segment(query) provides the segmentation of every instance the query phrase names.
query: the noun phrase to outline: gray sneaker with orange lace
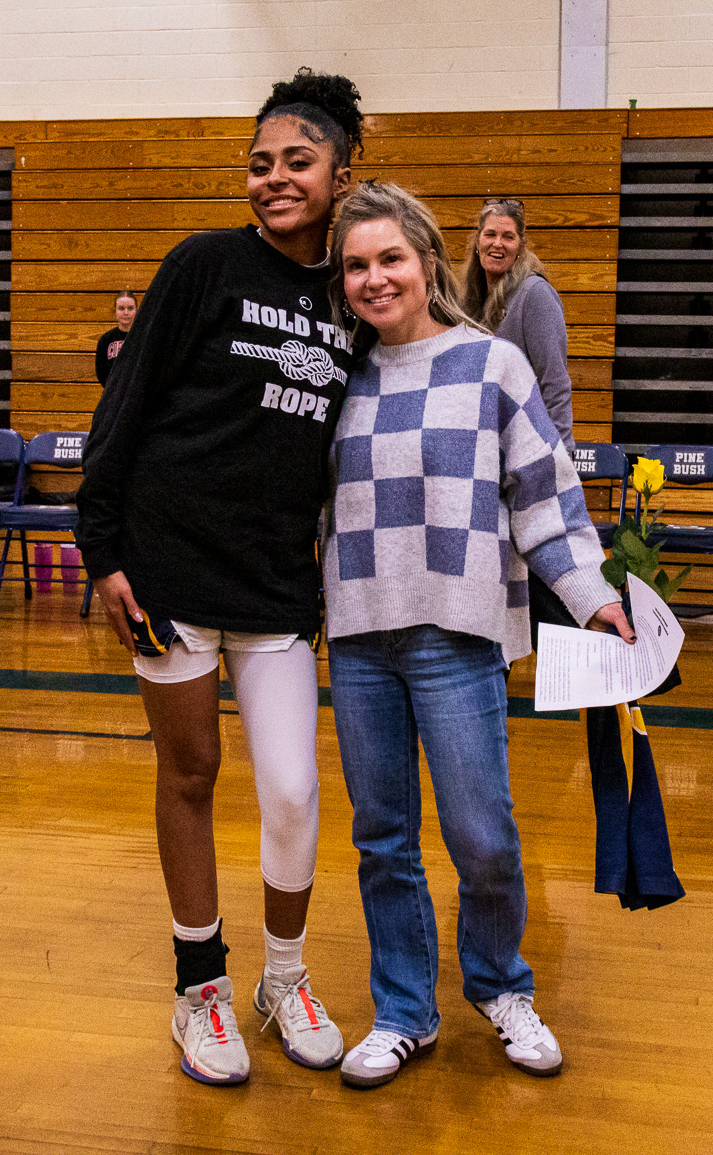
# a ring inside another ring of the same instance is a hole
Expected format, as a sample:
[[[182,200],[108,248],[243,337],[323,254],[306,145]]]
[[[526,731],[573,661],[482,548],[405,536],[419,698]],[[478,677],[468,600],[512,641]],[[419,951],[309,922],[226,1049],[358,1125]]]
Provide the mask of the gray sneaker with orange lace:
[[[281,1032],[283,1049],[288,1058],[303,1066],[319,1069],[332,1067],[338,1063],[343,1054],[343,1041],[340,1031],[330,1019],[323,1005],[312,993],[306,969],[301,964],[277,978],[265,970],[254,994],[254,1005],[257,1011],[268,1018],[263,1031],[273,1019]]]
[[[175,997],[172,1031],[174,1039],[184,1050],[181,1066],[184,1072],[197,1081],[208,1084],[232,1084],[244,1082],[248,1078],[250,1063],[243,1039],[238,1029],[232,1006],[233,989],[231,981],[226,975],[206,983],[186,988],[185,995]]]

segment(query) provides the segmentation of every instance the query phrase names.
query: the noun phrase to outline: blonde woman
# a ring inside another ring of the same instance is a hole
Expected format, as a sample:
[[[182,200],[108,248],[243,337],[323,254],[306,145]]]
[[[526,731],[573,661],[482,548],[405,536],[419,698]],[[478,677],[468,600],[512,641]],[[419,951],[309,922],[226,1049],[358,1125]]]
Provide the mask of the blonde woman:
[[[556,291],[547,281],[542,263],[528,246],[523,201],[511,198],[493,198],[485,201],[470,243],[470,253],[466,268],[463,300],[465,311],[500,337],[513,342],[525,355],[534,369],[546,408],[569,453],[573,451],[571,384],[567,369],[567,336],[562,303]]]
[[[463,317],[442,236],[429,209],[395,185],[366,184],[345,200],[333,237],[331,297],[335,321],[344,304],[358,317],[356,340],[363,352],[350,377],[331,457],[332,475],[324,552],[332,699],[343,767],[354,814],[353,840],[360,853],[359,882],[371,946],[371,990],[377,1012],[372,1031],[343,1059],[342,1077],[350,1086],[375,1087],[393,1080],[405,1063],[435,1048],[440,1021],[436,998],[438,948],[435,919],[420,852],[419,736],[428,762],[444,841],[459,875],[458,949],[466,999],[494,1025],[512,1063],[532,1076],[557,1075],[563,1060],[555,1038],[533,1009],[533,971],[519,953],[527,913],[519,838],[509,793],[504,663],[530,652],[527,573],[528,565],[561,597],[581,626],[601,631],[613,623],[627,642],[634,639],[614,591],[600,574],[602,553],[574,467],[546,411],[531,367],[515,346],[486,334]]]

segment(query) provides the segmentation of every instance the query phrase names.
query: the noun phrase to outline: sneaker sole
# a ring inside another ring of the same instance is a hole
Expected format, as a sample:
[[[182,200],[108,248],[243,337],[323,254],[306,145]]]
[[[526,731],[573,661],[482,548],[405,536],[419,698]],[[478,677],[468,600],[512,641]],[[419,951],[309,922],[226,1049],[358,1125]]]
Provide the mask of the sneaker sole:
[[[520,1070],[532,1076],[539,1077],[552,1077],[560,1074],[563,1064],[562,1060],[555,1066],[548,1068],[536,1068],[508,1057],[511,1063]]]
[[[430,1043],[425,1045],[412,1054],[408,1060],[390,1072],[372,1077],[349,1073],[342,1070],[341,1075],[342,1081],[349,1086],[364,1090],[384,1085],[394,1080],[399,1073],[410,1063],[431,1053],[435,1048],[437,1040],[434,1040]]]
[[[281,1036],[283,1051],[287,1058],[299,1065],[307,1068],[319,1070],[330,1069],[337,1065],[341,1060],[343,1055],[343,1045],[338,1056],[319,1063],[303,1056],[297,1051],[291,1047],[289,1042],[282,1033],[279,1023],[274,1019],[275,1025]],[[266,1019],[270,1013],[268,1008],[260,1005],[258,998],[259,983],[253,1001],[254,1009]]]
[[[184,1073],[193,1079],[203,1084],[215,1086],[235,1086],[248,1080],[249,1072],[243,1073],[233,1073],[226,1076],[211,1075],[193,1066],[190,1062],[184,1048],[183,1042],[177,1027],[174,1022],[172,1029],[174,1040],[184,1052],[181,1061],[181,1068]]]

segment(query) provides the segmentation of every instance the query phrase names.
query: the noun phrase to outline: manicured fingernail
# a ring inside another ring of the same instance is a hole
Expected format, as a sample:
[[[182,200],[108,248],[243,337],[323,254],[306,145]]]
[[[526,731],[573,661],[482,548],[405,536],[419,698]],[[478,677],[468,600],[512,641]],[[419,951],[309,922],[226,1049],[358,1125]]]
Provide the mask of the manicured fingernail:
[[[133,616],[134,616],[134,619],[138,622],[142,622],[143,620],[143,616],[140,612],[136,612]]]

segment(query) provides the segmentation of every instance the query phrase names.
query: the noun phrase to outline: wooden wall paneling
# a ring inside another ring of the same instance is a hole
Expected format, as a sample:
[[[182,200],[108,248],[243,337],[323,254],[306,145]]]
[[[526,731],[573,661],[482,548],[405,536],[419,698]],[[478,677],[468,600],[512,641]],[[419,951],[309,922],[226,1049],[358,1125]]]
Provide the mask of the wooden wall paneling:
[[[73,412],[54,411],[46,412],[24,411],[13,411],[12,426],[26,440],[41,432],[52,431],[88,431],[91,426],[93,408],[85,411]],[[59,490],[69,490],[76,487],[79,481],[74,484],[69,481],[70,475],[81,471],[64,470],[58,471],[54,470],[51,479],[46,480],[46,491]],[[54,484],[57,480],[65,477],[65,483]],[[33,484],[38,471],[33,469]]]
[[[377,135],[439,136],[455,134],[472,135],[525,133],[529,134],[612,133],[625,137],[627,129],[627,112],[623,110],[537,110],[531,111],[483,112],[438,112],[374,114],[365,117],[366,132]]]
[[[118,140],[179,139],[184,137],[194,139],[233,137],[252,134],[255,126],[255,117],[193,117],[187,118],[170,118],[82,119],[47,121],[46,139],[66,141],[81,140]]]
[[[396,137],[386,136],[364,138],[364,157],[354,156],[351,167],[357,171],[375,166],[443,166],[499,163],[528,165],[557,164],[613,164],[621,156],[621,137],[615,134],[529,135],[498,135],[489,136]],[[86,141],[66,142],[26,142],[18,146],[16,164],[19,170],[109,170],[174,168],[183,169],[241,167],[246,165],[251,138],[244,136],[232,139],[212,140],[193,139],[101,142]]]
[[[646,138],[667,137],[713,137],[713,108],[709,107],[691,108],[645,109],[630,110],[627,135],[631,138],[640,137]]]
[[[36,382],[95,382],[93,354],[69,354],[52,352],[32,353],[15,352],[13,356],[13,381]]]
[[[0,120],[0,148],[14,148],[18,142],[46,140],[47,128],[45,121],[26,120],[12,121]]]
[[[527,196],[523,197],[528,228],[551,228],[568,227],[573,228],[617,227],[619,220],[619,197],[593,194],[588,196]],[[469,196],[455,197],[443,196],[423,199],[436,214],[442,228],[474,228],[483,204],[483,197]],[[43,227],[39,224],[32,227]]]
[[[67,321],[95,322],[99,324],[104,324],[107,329],[115,326],[114,305],[115,292],[96,293],[86,292],[64,292],[28,293],[16,291],[13,296],[12,316],[14,321],[54,321],[60,318]],[[140,303],[141,295],[137,294]]]
[[[87,262],[17,262],[12,264],[13,301],[17,292],[45,290],[68,291],[81,291],[102,290],[115,293],[121,287],[129,287],[136,291],[145,291],[159,267],[160,261],[108,262],[93,263]]]
[[[611,423],[591,423],[573,422],[573,433],[575,441],[591,441],[609,443],[611,440]]]
[[[564,306],[565,319],[568,325],[579,324],[597,324],[614,325],[616,315],[616,295],[612,293],[565,293],[560,295]]]
[[[19,233],[26,229],[39,230],[94,230],[145,229],[149,230],[176,229],[191,231],[239,227],[256,220],[246,199],[218,199],[189,201],[171,200],[141,201],[18,201],[13,207],[13,232]],[[591,211],[595,220],[610,215],[606,206],[596,207]],[[590,198],[571,198],[586,204]],[[598,222],[605,226],[611,222],[603,219]],[[582,223],[588,224],[582,208]],[[591,198],[595,200],[608,201],[613,198]],[[569,214],[575,216],[577,209],[573,208]]]
[[[63,320],[74,321],[95,322],[106,325],[107,330],[115,325],[113,308],[115,293],[68,292],[64,293],[50,292],[33,293],[15,292],[13,296],[12,318],[16,321],[55,321],[60,315]]]
[[[63,319],[55,321],[16,321],[11,324],[11,337],[13,348],[19,352],[41,352],[46,349],[64,352],[87,352],[95,349],[97,340],[109,326],[106,322],[70,322]],[[572,357],[595,357],[612,358],[614,353],[614,326],[573,326],[569,331],[569,352]]]
[[[416,135],[431,136],[459,134],[514,133],[546,134],[559,133],[618,133],[622,136],[626,135],[627,115],[625,110],[530,110],[499,112],[440,112],[374,114],[365,117],[365,134],[370,135]],[[204,139],[229,137],[252,134],[255,124],[254,117],[198,117],[194,118],[158,118],[76,119],[42,122],[48,140],[178,139],[185,137]]]
[[[13,255],[20,261],[44,260],[49,261],[132,261],[161,260],[176,245],[190,235],[189,231],[168,230],[159,232],[143,231],[77,231],[59,232],[51,230],[46,232],[25,230],[13,238]]]
[[[102,393],[102,389],[95,379],[94,383],[79,383],[67,384],[55,382],[23,382],[13,381],[11,387],[11,407],[14,412],[93,412]]]
[[[620,165],[593,164],[485,165],[461,164],[448,167],[402,165],[366,166],[358,172],[360,179],[372,178],[400,183],[419,196],[458,195],[470,196],[535,195],[596,195],[618,193],[620,185]],[[205,168],[201,169],[143,169],[117,170],[110,175],[98,170],[16,170],[13,174],[13,198],[19,200],[106,200],[110,190],[114,199],[163,199],[246,198],[245,168]]]
[[[614,326],[588,326],[584,325],[571,327],[568,331],[568,354],[573,357],[591,357],[614,358]]]
[[[543,262],[551,260],[581,261],[598,260],[616,260],[618,248],[617,231],[607,229],[528,229],[528,236],[533,249]],[[451,256],[454,261],[462,261],[466,254],[468,240],[471,234],[470,230],[443,228],[443,234]],[[57,234],[61,237],[68,234]]]
[[[88,322],[69,322],[61,320],[53,322],[11,322],[11,338],[13,350],[20,352],[42,352],[48,349],[61,352],[94,352],[99,338],[110,326],[106,323]]]
[[[63,261],[80,260],[103,261],[160,260],[177,244],[196,230],[129,230],[45,231],[24,229],[13,238],[13,255],[17,261],[50,260]],[[617,251],[617,236],[615,231],[606,229],[564,229],[554,230],[532,229],[529,233],[534,251],[544,260],[615,260]],[[453,261],[463,261],[470,232],[464,229],[444,229],[444,237]]]
[[[191,230],[239,227],[255,219],[246,199],[182,200],[88,201],[18,201],[14,207],[13,230],[28,229],[180,229]],[[528,228],[617,228],[619,215],[619,198],[607,195],[524,197]],[[440,197],[424,198],[443,228],[473,228],[482,207],[483,197]]]
[[[611,391],[578,390],[574,389],[572,393],[573,417],[575,422],[612,422],[613,396]]]
[[[68,291],[60,295],[56,292],[22,292],[16,291],[13,298],[13,319],[17,321],[55,320],[59,310],[65,320],[106,321],[109,327],[113,324],[113,313],[114,291],[95,292],[79,291]],[[562,293],[562,298],[566,320],[569,325],[582,324],[611,325],[615,323],[616,297],[614,293]]]
[[[612,361],[605,360],[568,359],[568,370],[572,383],[573,389],[588,389],[611,390],[612,374]]]
[[[100,290],[115,292],[119,286],[129,286],[136,290],[145,291],[159,266],[160,261],[104,262],[27,262],[15,261],[12,267],[13,291],[40,291],[45,290],[68,291],[85,291]],[[547,275],[558,292],[594,292],[613,293],[616,289],[616,261],[548,261],[546,265]]]

